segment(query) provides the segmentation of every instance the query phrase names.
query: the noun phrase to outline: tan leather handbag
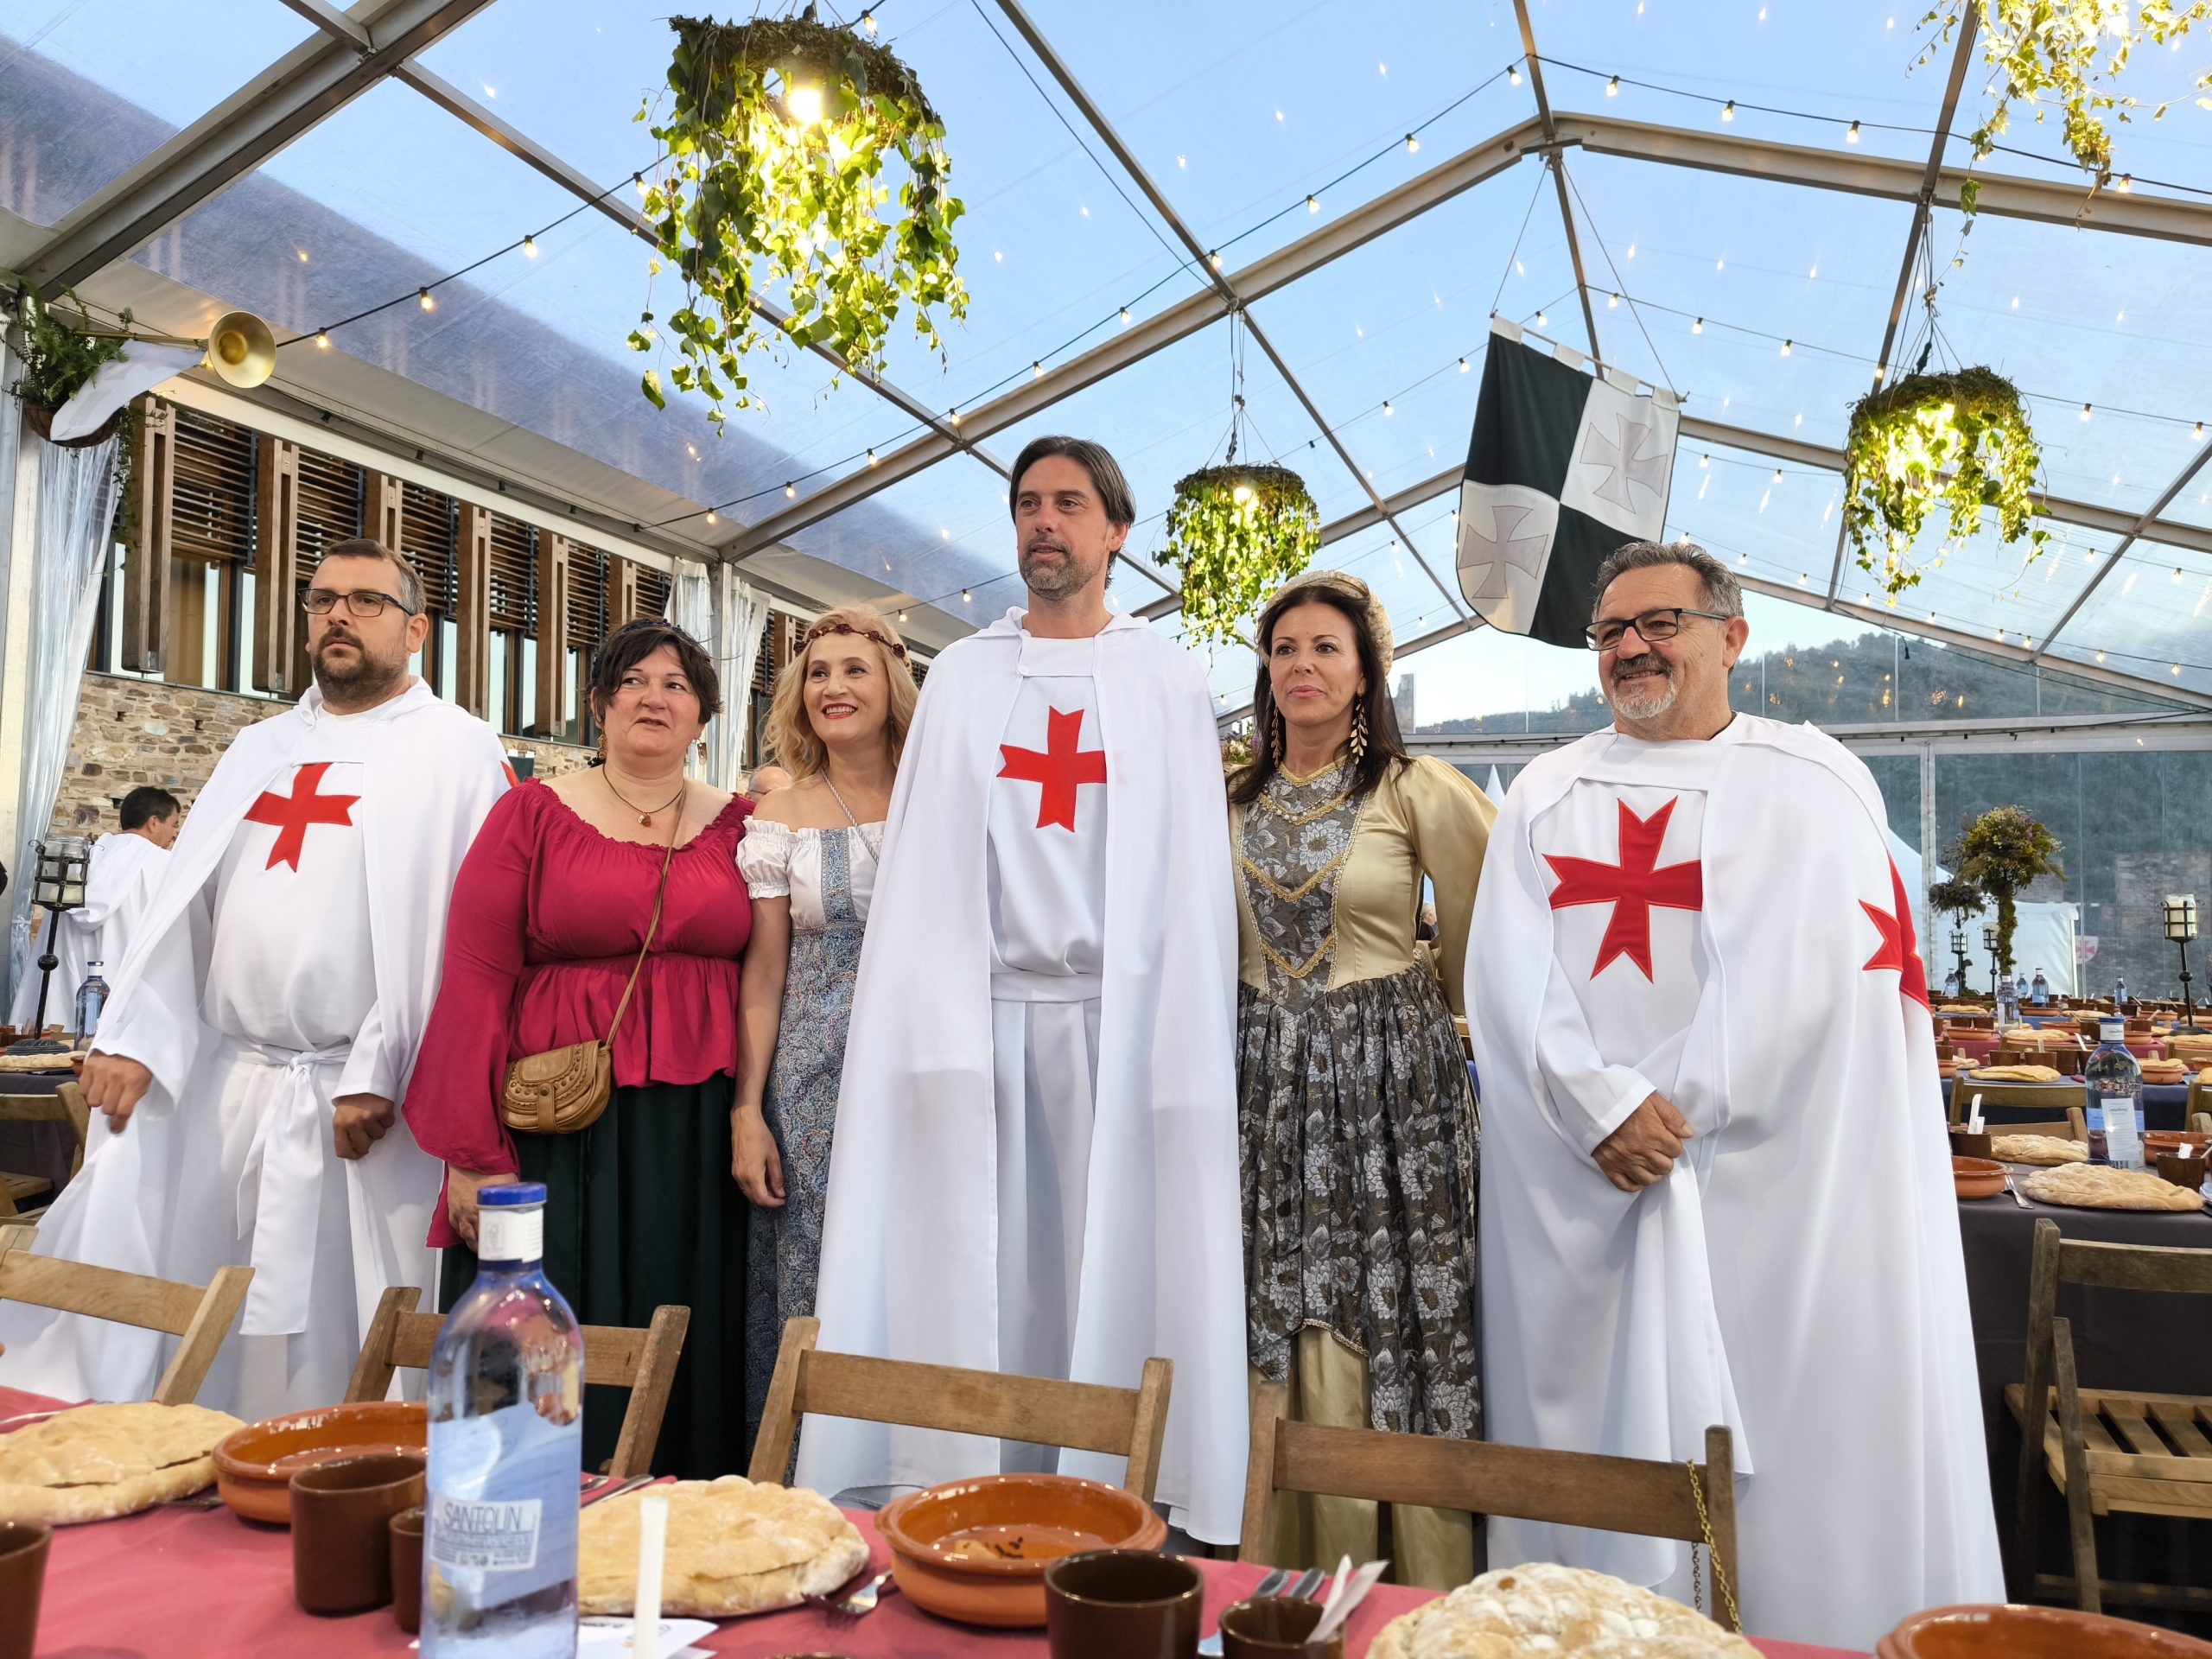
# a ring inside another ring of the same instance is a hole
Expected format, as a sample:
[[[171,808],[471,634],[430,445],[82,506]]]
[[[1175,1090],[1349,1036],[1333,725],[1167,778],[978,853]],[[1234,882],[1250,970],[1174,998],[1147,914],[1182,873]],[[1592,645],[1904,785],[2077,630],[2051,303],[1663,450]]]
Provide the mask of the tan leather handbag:
[[[652,918],[640,950],[606,1037],[520,1057],[508,1065],[500,1106],[500,1120],[508,1129],[538,1135],[575,1134],[588,1128],[602,1116],[611,1099],[612,1045],[627,1009],[658,929],[683,813],[679,804],[664,861]]]

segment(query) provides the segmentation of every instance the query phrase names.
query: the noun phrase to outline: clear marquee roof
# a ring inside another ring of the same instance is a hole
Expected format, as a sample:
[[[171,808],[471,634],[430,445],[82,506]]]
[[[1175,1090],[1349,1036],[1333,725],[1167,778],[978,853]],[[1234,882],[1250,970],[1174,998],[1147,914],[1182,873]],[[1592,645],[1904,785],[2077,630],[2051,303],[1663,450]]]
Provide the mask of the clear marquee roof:
[[[370,0],[343,15],[322,0],[16,0],[0,16],[0,262],[182,333],[231,305],[261,312],[286,339],[394,297],[558,220],[533,259],[507,253],[442,290],[434,315],[406,305],[338,332],[332,353],[286,349],[269,395],[531,486],[673,551],[723,556],[809,599],[868,596],[914,608],[917,634],[939,644],[1018,596],[1000,465],[1037,432],[1077,429],[1114,448],[1139,492],[1138,559],[1157,551],[1174,480],[1220,453],[1232,393],[1231,327],[1193,241],[1246,299],[1247,448],[1299,467],[1334,531],[1325,556],[1377,586],[1403,645],[1460,623],[1452,512],[1493,308],[1577,348],[1591,348],[1573,265],[1579,251],[1604,360],[1688,395],[1669,526],[1726,556],[1754,588],[1754,649],[1892,627],[2099,677],[2136,709],[2161,696],[2212,704],[2212,473],[2197,421],[2212,416],[2212,117],[2184,94],[2210,48],[2139,56],[2133,89],[2181,99],[2165,121],[2118,129],[2131,191],[2076,215],[2084,187],[2049,128],[2017,119],[1969,237],[1940,185],[1929,233],[1943,338],[1956,361],[1993,364],[2030,392],[2057,518],[2040,561],[1985,537],[1889,608],[1839,552],[1840,450],[1851,402],[1873,383],[1952,67],[1903,0],[1530,0],[1539,73],[1529,73],[1512,0],[1300,0],[1273,10],[1129,0],[881,0],[874,16],[947,121],[970,313],[938,358],[896,328],[887,386],[870,387],[804,353],[760,368],[767,410],[738,412],[718,440],[695,404],[645,405],[624,338],[645,299],[647,247],[620,221],[654,146],[633,115],[661,85],[671,42],[665,4],[629,0]],[[1421,722],[1551,704],[1595,683],[1590,659],[1473,628],[1407,655]],[[280,144],[253,135],[334,63],[364,84]],[[957,409],[970,419],[929,466],[868,474]],[[1976,54],[1942,159],[1963,169],[1987,73]],[[1249,654],[1212,653],[1224,710],[1249,696]],[[1541,86],[1561,148],[1573,236],[1545,167]],[[1131,608],[1160,602],[1173,577],[1122,571],[1115,592]],[[1151,180],[1166,214],[1114,156],[1119,143]]]

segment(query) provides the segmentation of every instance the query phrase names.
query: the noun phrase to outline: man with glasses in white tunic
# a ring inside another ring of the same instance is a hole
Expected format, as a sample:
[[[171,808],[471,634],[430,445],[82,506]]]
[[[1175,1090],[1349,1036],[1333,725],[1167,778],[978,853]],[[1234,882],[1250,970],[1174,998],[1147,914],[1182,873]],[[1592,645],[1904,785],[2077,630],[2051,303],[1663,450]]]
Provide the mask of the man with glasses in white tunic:
[[[177,1280],[204,1281],[225,1264],[255,1269],[238,1334],[226,1344],[200,1400],[252,1420],[339,1400],[378,1299],[393,1284],[432,1287],[435,1259],[425,1242],[441,1173],[396,1115],[435,992],[452,878],[477,829],[512,776],[492,728],[436,697],[409,668],[429,629],[419,580],[404,558],[373,541],[352,539],[327,548],[304,595],[314,684],[293,709],[238,734],[202,791],[124,963],[81,1082],[99,1112],[85,1166],[39,1230],[40,1253]],[[0,1381],[65,1398],[143,1399],[151,1392],[163,1358],[161,1338],[95,1320],[0,1306]]]
[[[1135,517],[1128,485],[1109,453],[1084,439],[1036,439],[1016,461],[1010,502],[1028,602],[941,653],[930,671],[899,767],[848,1038],[817,1300],[823,1349],[1134,1388],[1154,1355],[1175,1366],[1158,1491],[1175,1522],[1210,1542],[1235,1538],[1242,1504],[1247,1415],[1232,1042],[1236,946],[1221,766],[1211,701],[1198,660],[1138,620],[1106,608],[1107,570]],[[1120,1482],[1121,1459],[811,1416],[803,1428],[798,1479],[823,1491],[1042,1467]]]
[[[1903,1617],[1931,1605],[2004,1599],[1961,1256],[1923,971],[1904,887],[1887,855],[1885,807],[1866,766],[1818,730],[1731,713],[1726,681],[1749,636],[1735,580],[1706,551],[1683,543],[1624,546],[1599,570],[1590,638],[1615,723],[1531,763],[1514,782],[1496,825],[1473,921],[1467,999],[1484,1105],[1481,1217],[1487,1435],[1496,1441],[1657,1460],[1703,1459],[1708,1425],[1732,1430],[1744,1628],[1756,1634],[1866,1651]],[[1688,1600],[1693,1585],[1687,1545],[1491,1518],[1489,1566],[1549,1560],[1599,1568]]]

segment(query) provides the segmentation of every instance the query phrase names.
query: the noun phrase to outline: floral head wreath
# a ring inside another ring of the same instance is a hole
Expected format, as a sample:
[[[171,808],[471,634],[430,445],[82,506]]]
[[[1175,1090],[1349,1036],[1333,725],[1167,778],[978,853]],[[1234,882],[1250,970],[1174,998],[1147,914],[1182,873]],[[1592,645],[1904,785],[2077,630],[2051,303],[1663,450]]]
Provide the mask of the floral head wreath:
[[[1305,588],[1325,588],[1351,601],[1363,610],[1376,650],[1380,676],[1387,680],[1394,658],[1394,635],[1386,609],[1363,581],[1339,570],[1310,570],[1282,586],[1270,602],[1269,608],[1278,613],[1299,601],[1290,596]]]
[[[831,634],[859,636],[873,641],[903,662],[907,658],[907,650],[903,642],[886,636],[883,632],[874,627],[858,628],[849,621],[818,623],[805,635],[801,645],[802,652],[817,639]]]

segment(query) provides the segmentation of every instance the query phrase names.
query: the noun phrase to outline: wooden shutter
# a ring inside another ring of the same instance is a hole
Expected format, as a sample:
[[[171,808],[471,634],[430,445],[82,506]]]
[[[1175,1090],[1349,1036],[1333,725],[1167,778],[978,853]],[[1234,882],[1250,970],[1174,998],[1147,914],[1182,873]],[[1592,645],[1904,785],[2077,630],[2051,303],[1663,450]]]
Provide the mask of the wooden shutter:
[[[172,555],[251,567],[253,545],[256,435],[242,425],[180,406],[175,410],[175,431],[171,511]]]
[[[362,534],[389,548],[404,551],[404,489],[401,480],[386,474],[367,474],[363,481]]]
[[[608,556],[600,550],[571,543],[568,564],[567,646],[583,653],[586,667],[607,632],[605,579]]]
[[[452,614],[455,608],[455,503],[441,493],[413,484],[402,484],[399,518],[399,547],[416,569],[425,592],[427,610]]]
[[[305,448],[297,452],[298,556],[301,569],[310,569],[329,544],[364,535],[365,479],[362,469],[349,462]],[[397,548],[397,538],[387,545]]]
[[[300,688],[289,685],[301,626],[297,594],[300,566],[300,491],[302,454],[297,445],[264,435],[257,440],[254,613],[251,679],[256,688],[280,695]]]
[[[455,702],[467,712],[486,718],[488,707],[491,512],[475,505],[461,505],[457,513],[454,555],[452,565],[454,599],[453,615],[456,625]]]
[[[542,734],[558,734],[566,725],[568,680],[566,647],[570,630],[569,620],[570,547],[565,537],[541,531],[537,536],[537,613],[535,631],[537,644],[537,671],[536,727]]]
[[[607,630],[612,632],[639,615],[639,566],[617,556],[608,556],[605,582]]]
[[[636,566],[637,607],[632,615],[664,619],[667,617],[672,586],[672,578],[668,574],[650,567]]]
[[[489,514],[489,537],[487,545],[488,616],[490,626],[524,632],[534,632],[537,623],[537,600],[535,535],[532,526],[497,514]]]
[[[135,499],[130,532],[124,554],[123,631],[119,651],[120,666],[135,672],[161,673],[168,631],[176,410],[173,406],[149,399],[137,435],[129,486]]]

